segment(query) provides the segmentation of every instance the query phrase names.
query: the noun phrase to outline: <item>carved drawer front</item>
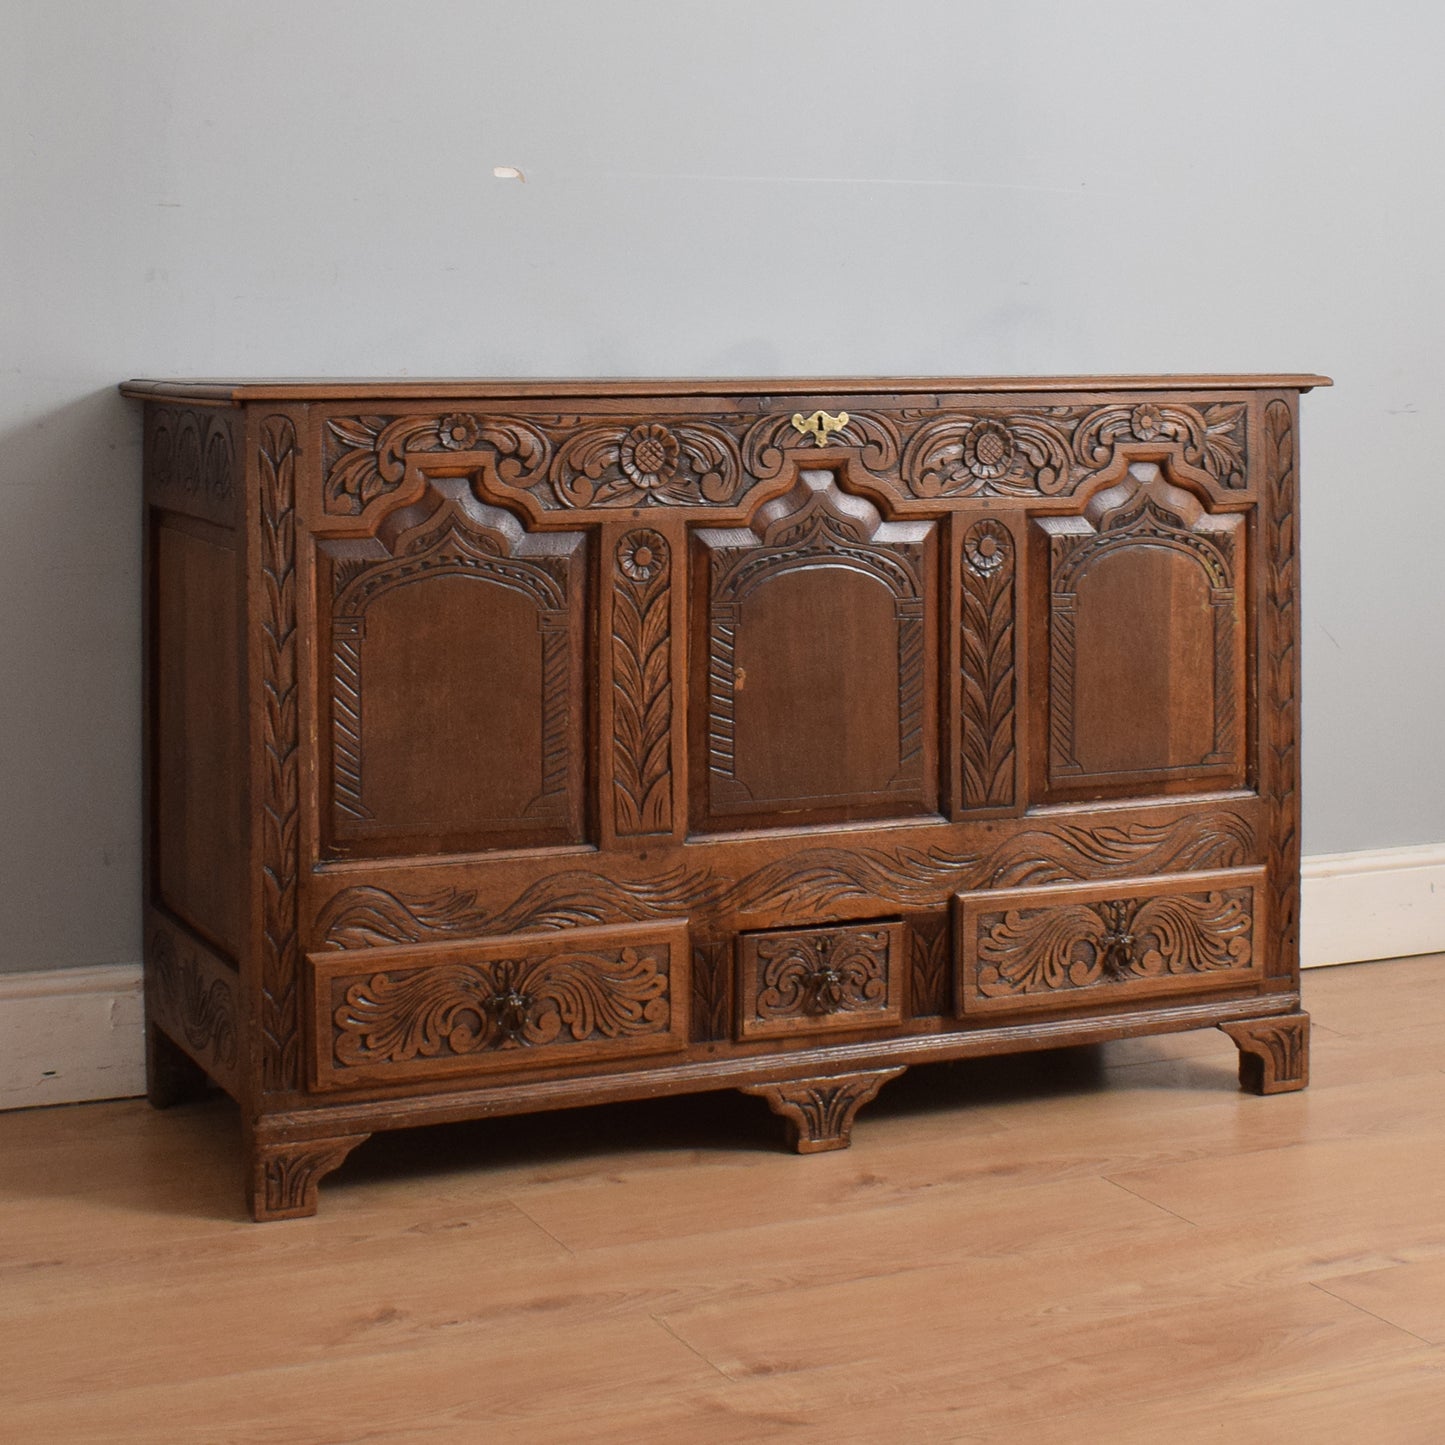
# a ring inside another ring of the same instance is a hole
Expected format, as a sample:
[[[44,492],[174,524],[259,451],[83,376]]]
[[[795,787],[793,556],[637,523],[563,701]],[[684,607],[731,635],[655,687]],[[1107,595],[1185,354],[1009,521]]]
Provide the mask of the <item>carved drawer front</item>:
[[[789,929],[739,934],[738,1036],[743,1039],[901,1024],[905,947],[904,926],[897,922],[853,924],[821,929]]]
[[[956,894],[959,1011],[964,1014],[1069,1007],[1109,1007],[1114,1001],[1208,990],[1249,990],[1264,976],[1266,940],[1264,868],[1239,868],[1157,878]]]
[[[680,1049],[687,1043],[687,927],[682,921],[647,927],[627,925],[512,936],[433,948],[383,948],[310,954],[315,1042],[314,1083],[319,1088],[346,1088],[370,1084],[516,1071]]]

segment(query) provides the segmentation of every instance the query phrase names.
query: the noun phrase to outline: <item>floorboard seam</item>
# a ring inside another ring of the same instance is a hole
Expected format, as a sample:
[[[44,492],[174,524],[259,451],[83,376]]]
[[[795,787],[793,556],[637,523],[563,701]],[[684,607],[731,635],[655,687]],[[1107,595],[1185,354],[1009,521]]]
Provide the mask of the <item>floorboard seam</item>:
[[[1108,1176],[1099,1176],[1106,1182],[1136,1198],[1196,1229],[1200,1227],[1199,1222],[1192,1220],[1161,1204],[1121,1184],[1118,1180]]]
[[[514,1198],[508,1197],[506,1201],[534,1226],[550,1238],[570,1256],[575,1256],[576,1252],[561,1239],[524,1209]]]
[[[734,1378],[729,1375],[671,1327],[664,1318],[654,1313],[649,1313],[649,1318],[679,1343],[681,1344],[723,1379],[735,1384]]]
[[[1433,1349],[1440,1348],[1436,1343],[1397,1323],[1384,1317],[1353,1301],[1336,1294],[1317,1281],[1309,1281],[1310,1285],[1333,1299],[1415,1339],[1419,1342]]]

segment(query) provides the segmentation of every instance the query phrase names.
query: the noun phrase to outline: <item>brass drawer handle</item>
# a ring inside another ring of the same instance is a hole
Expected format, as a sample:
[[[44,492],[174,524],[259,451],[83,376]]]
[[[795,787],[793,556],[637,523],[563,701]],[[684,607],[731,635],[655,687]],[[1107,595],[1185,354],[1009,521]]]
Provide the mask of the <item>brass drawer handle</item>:
[[[849,417],[847,412],[841,412],[834,416],[818,409],[810,416],[805,419],[801,413],[795,413],[791,419],[791,425],[804,436],[812,435],[817,446],[823,447],[829,434],[840,431],[847,425]]]

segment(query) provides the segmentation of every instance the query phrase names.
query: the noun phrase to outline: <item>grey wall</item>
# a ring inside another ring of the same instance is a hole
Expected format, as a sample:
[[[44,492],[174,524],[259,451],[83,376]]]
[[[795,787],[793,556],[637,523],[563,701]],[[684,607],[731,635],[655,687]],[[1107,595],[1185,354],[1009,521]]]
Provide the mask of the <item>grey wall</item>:
[[[5,0],[0,5],[0,238],[0,970],[125,961],[138,956],[138,417],[111,389],[127,375],[961,373],[1312,369],[1333,373],[1338,387],[1304,399],[1307,852],[1445,841],[1445,777],[1439,764],[1445,487],[1436,476],[1445,374],[1442,271],[1445,8],[1433,3],[1092,3],[932,0],[635,0],[631,3],[446,0]],[[522,166],[526,184],[493,179],[496,164]]]

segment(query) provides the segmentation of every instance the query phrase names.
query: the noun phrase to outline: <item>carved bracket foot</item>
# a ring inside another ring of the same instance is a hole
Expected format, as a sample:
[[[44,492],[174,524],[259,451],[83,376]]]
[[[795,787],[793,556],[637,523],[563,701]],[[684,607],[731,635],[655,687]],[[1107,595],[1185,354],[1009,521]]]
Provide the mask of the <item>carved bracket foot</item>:
[[[1300,1090],[1307,1086],[1309,1078],[1309,1015],[1301,1012],[1296,1014],[1221,1024],[1221,1029],[1232,1038],[1240,1052],[1239,1073],[1241,1088],[1258,1094],[1272,1094]]]
[[[369,1133],[285,1142],[252,1141],[248,1200],[253,1218],[258,1222],[312,1216],[317,1212],[319,1182],[339,1167],[353,1150],[368,1138]]]
[[[203,1098],[209,1091],[210,1083],[204,1070],[197,1064],[153,1022],[146,1025],[146,1074],[148,1102],[157,1110]]]
[[[903,1074],[904,1066],[887,1069],[789,1081],[781,1083],[744,1086],[740,1092],[764,1098],[773,1112],[786,1120],[790,1145],[802,1154],[847,1148],[850,1142],[852,1125],[859,1109],[874,1098],[883,1084]]]

